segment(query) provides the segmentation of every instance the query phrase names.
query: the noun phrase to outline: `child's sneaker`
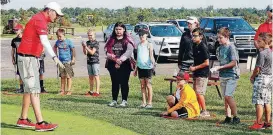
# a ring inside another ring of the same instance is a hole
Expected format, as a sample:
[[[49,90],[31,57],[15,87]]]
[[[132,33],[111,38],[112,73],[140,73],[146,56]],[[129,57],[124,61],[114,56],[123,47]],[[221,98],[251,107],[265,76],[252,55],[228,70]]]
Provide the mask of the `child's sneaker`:
[[[93,95],[94,92],[93,91],[89,91],[87,92],[86,92],[85,96],[89,96]]]
[[[65,94],[68,95],[72,95],[72,93],[73,92],[69,91]]]
[[[41,93],[45,94],[48,93],[44,87],[41,87]]]
[[[240,122],[240,118],[237,117],[233,117],[232,125],[233,124],[239,124]]]
[[[95,92],[91,95],[94,97],[99,97],[101,95],[99,93]]]
[[[223,124],[230,124],[231,122],[231,117],[226,116],[225,120],[222,122],[220,123]]]
[[[122,103],[118,106],[122,107],[126,107],[128,103],[127,102],[126,100],[122,100]]]
[[[58,127],[58,125],[56,124],[51,124],[45,121],[40,122],[42,123],[36,123],[35,127],[35,131],[43,131],[41,132],[46,131],[51,131]]]
[[[200,117],[210,117],[210,113],[208,111],[204,111],[202,110],[200,114]]]
[[[20,88],[20,89],[15,90],[15,93],[24,93],[24,89]]]
[[[146,104],[142,104],[138,107],[143,108],[147,107],[146,106]]]
[[[272,124],[270,123],[264,123],[263,126],[264,129],[269,128],[271,128]]]
[[[113,107],[117,105],[117,101],[113,100],[112,102],[108,104],[108,106]]]
[[[147,109],[153,108],[152,107],[152,105],[150,104],[148,104],[144,107]]]
[[[63,91],[61,91],[57,94],[63,96],[65,95],[65,92]]]
[[[258,130],[265,129],[263,128],[264,124],[259,124],[256,122],[251,126],[249,127],[250,129],[254,130]]]
[[[35,124],[31,122],[31,120],[27,118],[28,119],[21,119],[19,118],[17,122],[17,126],[22,127],[35,127]]]

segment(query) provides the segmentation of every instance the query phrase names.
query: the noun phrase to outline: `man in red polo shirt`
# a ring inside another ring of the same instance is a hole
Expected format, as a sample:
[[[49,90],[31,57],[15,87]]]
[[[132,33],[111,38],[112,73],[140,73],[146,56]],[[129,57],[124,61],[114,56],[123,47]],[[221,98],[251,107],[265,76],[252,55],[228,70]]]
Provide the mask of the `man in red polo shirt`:
[[[56,56],[51,46],[47,36],[47,24],[51,22],[55,22],[58,17],[63,15],[61,8],[59,4],[55,2],[50,2],[45,6],[44,10],[34,15],[29,21],[26,25],[22,39],[21,43],[18,49],[18,68],[22,79],[24,84],[24,91],[22,109],[21,115],[17,122],[17,126],[24,127],[35,127],[35,131],[47,131],[54,130],[59,125],[55,124],[51,124],[43,120],[40,107],[40,100],[39,95],[41,91],[40,87],[39,76],[39,62],[38,57],[40,57],[44,47],[46,50],[53,59],[56,64],[63,68],[65,67],[63,65]],[[32,104],[36,119],[37,123],[35,124],[31,122],[28,118],[28,111],[30,104]]]
[[[272,8],[270,4],[266,9],[267,19],[263,24],[261,24],[256,32],[254,39],[254,44],[257,49],[259,49],[259,47],[257,43],[258,37],[260,33],[265,32],[273,34],[272,33]]]

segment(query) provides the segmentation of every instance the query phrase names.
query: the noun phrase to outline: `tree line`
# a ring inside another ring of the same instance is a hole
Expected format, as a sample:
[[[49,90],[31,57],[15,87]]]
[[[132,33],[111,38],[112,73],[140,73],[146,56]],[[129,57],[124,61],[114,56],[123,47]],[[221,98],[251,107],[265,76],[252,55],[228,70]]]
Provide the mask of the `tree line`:
[[[168,19],[184,19],[188,16],[206,17],[219,16],[225,16],[229,17],[236,16],[241,16],[250,23],[255,24],[259,24],[263,22],[266,18],[265,9],[266,5],[264,9],[248,8],[226,8],[228,9],[214,8],[213,6],[209,6],[205,8],[188,9],[184,7],[178,8],[140,8],[128,6],[127,7],[120,9],[97,8],[93,9],[89,8],[80,8],[78,7],[74,8],[70,8],[64,7],[62,10],[65,15],[61,20],[53,25],[55,26],[59,25],[60,26],[71,26],[71,23],[78,23],[83,26],[89,27],[99,25],[107,25],[114,22],[120,21],[126,23],[135,24],[141,21],[165,21]],[[20,23],[26,24],[29,18],[33,15],[43,9],[32,7],[28,9],[22,9],[17,10],[13,9],[5,10],[1,9],[1,25],[3,26],[7,25],[7,20],[14,18],[20,18]]]

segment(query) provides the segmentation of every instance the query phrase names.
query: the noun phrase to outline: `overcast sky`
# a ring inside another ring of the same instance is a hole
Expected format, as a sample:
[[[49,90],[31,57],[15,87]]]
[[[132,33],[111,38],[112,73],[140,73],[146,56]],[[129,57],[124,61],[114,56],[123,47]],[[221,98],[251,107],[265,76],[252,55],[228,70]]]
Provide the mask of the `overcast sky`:
[[[235,8],[254,7],[258,9],[265,9],[268,4],[272,5],[272,0],[55,0],[63,7],[78,7],[97,8],[104,7],[102,8],[116,9],[123,8],[126,6],[139,7],[143,7],[147,8],[152,7],[157,8],[161,7],[166,8],[179,8],[181,7],[190,8],[206,7],[213,4],[214,8]],[[20,8],[27,9],[31,7],[43,8],[47,3],[52,1],[54,0],[10,0],[11,2],[3,6],[0,7],[3,9],[18,9]]]

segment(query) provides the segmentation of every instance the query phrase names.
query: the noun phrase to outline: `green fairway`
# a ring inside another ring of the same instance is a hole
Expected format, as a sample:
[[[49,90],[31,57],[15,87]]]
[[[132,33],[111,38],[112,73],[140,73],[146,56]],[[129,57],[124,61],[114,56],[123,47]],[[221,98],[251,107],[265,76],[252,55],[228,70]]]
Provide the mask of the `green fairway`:
[[[152,79],[154,96],[153,94],[153,109],[142,109],[138,107],[141,103],[141,97],[140,86],[138,78],[131,76],[130,81],[130,90],[128,100],[129,106],[126,108],[116,108],[108,107],[107,104],[112,100],[111,95],[111,82],[109,76],[101,76],[101,97],[85,97],[84,94],[89,88],[88,81],[88,77],[82,78],[73,78],[72,88],[74,91],[72,96],[60,96],[56,94],[59,89],[59,83],[54,79],[45,79],[45,86],[49,93],[49,94],[41,94],[41,107],[42,105],[44,119],[57,123],[61,126],[51,133],[59,134],[58,132],[63,133],[62,129],[72,123],[67,116],[71,116],[80,117],[73,119],[78,124],[72,124],[76,128],[69,129],[67,133],[82,134],[86,134],[87,128],[93,128],[92,124],[85,123],[84,119],[93,122],[93,121],[106,123],[107,127],[102,129],[107,129],[109,135],[117,133],[121,133],[121,135],[127,135],[128,130],[133,131],[128,133],[137,133],[151,135],[176,135],[189,134],[208,135],[227,134],[231,135],[250,134],[255,135],[262,134],[271,134],[272,130],[253,131],[248,129],[248,126],[253,124],[255,117],[255,110],[254,106],[251,102],[252,92],[252,86],[249,80],[249,74],[245,74],[240,77],[234,97],[237,103],[238,109],[238,116],[242,119],[242,124],[236,125],[223,125],[217,126],[216,123],[225,118],[223,100],[220,100],[216,91],[215,87],[208,87],[206,94],[206,98],[207,110],[214,114],[215,118],[204,120],[172,120],[159,117],[160,113],[165,110],[165,98],[169,93],[169,82],[164,81],[164,76],[157,76]],[[6,104],[20,106],[22,101],[22,96],[13,94],[11,91],[15,89],[14,80],[10,79],[1,81],[2,101],[2,121],[10,125],[15,123],[20,113],[20,107],[15,111],[9,111],[7,106],[5,107]],[[11,128],[5,128],[4,132],[25,132],[25,130],[19,130]],[[104,131],[100,130],[94,134],[99,135],[105,133]],[[8,91],[12,95],[3,94],[3,91]],[[120,103],[121,97],[119,97],[118,102]],[[34,118],[32,113],[28,114],[32,114],[30,118]],[[43,110],[53,110],[51,111],[45,111]],[[8,116],[12,114],[12,118]],[[87,134],[93,134],[93,132],[91,132]]]
[[[70,114],[66,112],[60,112],[43,110],[43,114],[45,119],[59,124],[59,127],[53,132],[48,132],[45,134],[50,135],[82,135],[91,134],[98,135],[98,134],[102,135],[106,135],[111,134],[118,135],[123,134],[130,135],[137,134],[131,131],[114,125],[106,122],[89,118],[81,116]],[[37,132],[33,131],[33,128],[24,128],[16,127],[15,125],[18,117],[20,113],[21,107],[19,106],[8,105],[2,104],[2,114],[1,112],[2,118],[1,127],[2,129],[1,134],[4,135],[19,135],[17,134],[24,135],[41,135],[46,133]],[[32,107],[28,117],[35,121],[35,118],[33,114]]]

